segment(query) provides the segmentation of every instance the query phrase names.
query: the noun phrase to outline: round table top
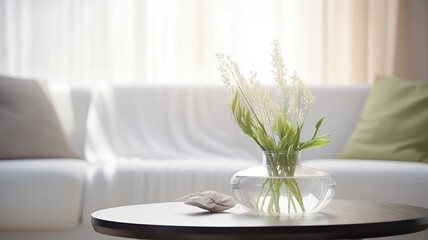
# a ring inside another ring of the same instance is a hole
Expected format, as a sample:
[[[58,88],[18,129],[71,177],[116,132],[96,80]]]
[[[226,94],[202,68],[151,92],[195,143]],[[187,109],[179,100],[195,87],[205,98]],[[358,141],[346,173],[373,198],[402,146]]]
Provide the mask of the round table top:
[[[248,213],[241,207],[237,206],[222,213],[211,213],[199,208],[187,205],[181,202],[175,202],[135,205],[112,208],[97,211],[92,214],[92,225],[97,232],[109,235],[134,238],[151,239],[241,239],[249,240],[254,239],[282,239],[286,237],[293,239],[308,239],[357,238],[378,237],[405,234],[425,230],[428,226],[428,209],[405,205],[364,201],[344,200],[333,200],[322,212],[300,216],[261,216]]]

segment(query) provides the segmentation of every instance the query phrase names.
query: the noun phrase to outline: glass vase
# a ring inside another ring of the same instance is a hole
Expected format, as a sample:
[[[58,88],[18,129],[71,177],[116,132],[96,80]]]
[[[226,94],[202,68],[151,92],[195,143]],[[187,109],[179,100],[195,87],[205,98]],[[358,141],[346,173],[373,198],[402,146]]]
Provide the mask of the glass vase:
[[[231,179],[232,193],[237,202],[250,212],[263,215],[300,215],[317,212],[327,205],[332,199],[334,195],[335,181],[334,177],[324,171],[300,165],[300,152],[263,152],[263,165],[247,169],[236,173]]]

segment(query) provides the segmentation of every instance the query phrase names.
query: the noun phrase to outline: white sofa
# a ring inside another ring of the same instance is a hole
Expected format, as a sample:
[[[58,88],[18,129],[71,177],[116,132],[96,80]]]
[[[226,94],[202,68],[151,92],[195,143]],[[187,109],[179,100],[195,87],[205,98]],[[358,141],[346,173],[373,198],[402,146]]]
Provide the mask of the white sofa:
[[[90,88],[59,86],[50,86],[51,97],[69,140],[82,159],[20,159],[0,161],[0,239],[64,240],[79,239],[120,239],[95,233],[90,223],[90,214],[99,209],[121,205],[168,201],[196,191],[214,190],[230,194],[229,179],[235,172],[261,163],[261,152],[240,130],[231,118],[230,112],[225,103],[226,94],[223,87],[167,86],[113,86],[105,85]],[[369,92],[369,86],[313,86],[312,90],[316,98],[308,116],[304,136],[311,136],[315,122],[321,117],[326,116],[320,133],[330,133],[332,142],[323,148],[303,152],[303,164],[319,168],[335,175],[337,183],[336,198],[361,199],[409,204],[428,208],[428,164],[411,162],[368,160],[351,160],[335,159],[352,131]],[[428,231],[416,234],[394,237],[390,239],[428,239]]]

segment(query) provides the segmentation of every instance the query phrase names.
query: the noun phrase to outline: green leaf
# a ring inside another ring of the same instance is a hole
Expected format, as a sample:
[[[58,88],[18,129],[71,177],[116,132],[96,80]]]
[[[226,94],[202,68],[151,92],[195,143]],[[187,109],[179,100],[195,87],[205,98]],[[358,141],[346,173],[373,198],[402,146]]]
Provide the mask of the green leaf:
[[[315,131],[311,139],[314,139],[315,138],[322,123],[324,119],[324,117],[323,117],[316,123],[315,127]]]
[[[231,106],[232,112],[235,112],[236,107],[238,103],[238,96],[237,92],[236,92],[233,100]]]
[[[300,150],[307,149],[317,148],[323,146],[328,143],[330,142],[329,135],[322,135],[324,136],[317,137],[315,138],[302,143],[301,144],[299,148]]]
[[[281,139],[285,136],[288,130],[288,126],[286,121],[281,117],[281,118],[276,119],[272,125],[272,132],[278,136]]]
[[[262,128],[258,127],[258,125],[254,125],[251,129],[257,141],[262,147],[262,149],[267,150],[275,150],[276,148],[276,144],[272,137],[268,136]]]
[[[292,145],[294,142],[297,136],[296,136],[298,133],[296,128],[292,127],[290,127],[290,131],[287,134],[287,143],[288,141],[289,145]]]
[[[284,136],[280,141],[278,144],[278,146],[276,150],[282,150],[286,149],[287,140],[287,136]]]
[[[269,149],[270,150],[272,151],[277,149],[277,147],[275,141],[271,138],[273,137],[267,136],[267,142]]]
[[[246,111],[245,112],[244,117],[244,121],[247,126],[249,126],[253,125],[251,115],[251,114],[248,110]]]
[[[262,145],[264,149],[267,149],[267,141],[264,135],[263,131],[262,131],[258,128],[253,126],[251,129],[255,136],[258,142]]]
[[[294,151],[298,149],[299,149],[300,141],[300,136],[302,128],[303,127],[297,127],[296,133],[296,137],[293,139],[293,143],[292,147],[294,147],[290,150]]]

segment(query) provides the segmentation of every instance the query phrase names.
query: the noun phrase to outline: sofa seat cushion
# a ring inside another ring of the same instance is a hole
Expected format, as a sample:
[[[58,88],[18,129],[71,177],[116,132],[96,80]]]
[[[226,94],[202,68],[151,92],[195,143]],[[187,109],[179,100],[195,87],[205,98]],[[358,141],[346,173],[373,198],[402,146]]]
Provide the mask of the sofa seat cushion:
[[[85,207],[83,221],[90,225],[90,214],[95,211],[100,209],[124,205],[171,201],[191,193],[212,190],[227,194],[231,194],[230,180],[234,173],[247,168],[252,167],[260,163],[243,159],[234,158],[190,159],[137,159],[118,161],[115,163],[109,163],[94,165],[89,174],[87,186],[85,193]]]
[[[77,226],[80,220],[82,206],[83,190],[88,164],[82,160],[72,159],[35,159],[31,160],[4,160],[0,161],[0,229],[6,230],[57,229],[69,229]]]
[[[353,199],[377,201],[390,202],[413,205],[428,208],[428,200],[427,196],[428,190],[428,164],[417,162],[407,162],[388,160],[336,159],[317,159],[305,161],[301,164],[323,170],[333,175],[336,179],[336,198]]]

